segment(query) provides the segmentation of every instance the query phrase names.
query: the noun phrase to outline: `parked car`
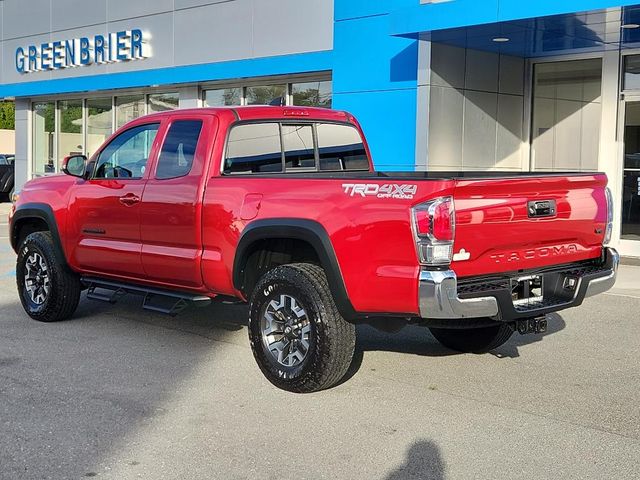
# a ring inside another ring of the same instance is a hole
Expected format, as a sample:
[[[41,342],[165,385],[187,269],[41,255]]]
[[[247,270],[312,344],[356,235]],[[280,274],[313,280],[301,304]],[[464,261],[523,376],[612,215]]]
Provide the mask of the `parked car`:
[[[15,155],[11,154],[0,154],[0,193],[10,200],[12,197],[14,190],[14,183],[15,169],[14,165],[15,161]]]
[[[190,304],[205,305],[213,301],[249,302],[249,337],[255,358],[264,375],[277,387],[296,392],[310,392],[334,386],[346,373],[354,353],[356,323],[367,322],[389,330],[411,323],[427,326],[442,344],[458,351],[485,352],[504,344],[515,331],[527,334],[546,330],[546,314],[582,304],[583,299],[609,289],[615,281],[618,261],[616,250],[604,246],[612,234],[612,203],[604,173],[451,173],[435,172],[375,173],[366,141],[356,119],[348,113],[323,109],[269,106],[201,109],[163,112],[136,119],[117,131],[88,161],[83,155],[65,158],[62,174],[35,179],[25,185],[10,216],[10,241],[17,254],[17,285],[23,308],[33,319],[50,322],[71,318],[84,288],[88,298],[113,302],[126,293],[142,294],[144,308],[175,314]]]

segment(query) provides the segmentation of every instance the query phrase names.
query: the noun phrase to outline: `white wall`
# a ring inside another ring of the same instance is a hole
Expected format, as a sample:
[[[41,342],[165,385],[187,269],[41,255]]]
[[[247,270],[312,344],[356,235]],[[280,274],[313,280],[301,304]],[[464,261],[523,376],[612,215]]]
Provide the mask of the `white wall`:
[[[428,155],[427,168],[431,170],[521,170],[529,166],[525,157],[524,104],[525,60],[520,58],[432,43],[431,48],[429,84]]]
[[[6,153],[11,154],[15,153],[15,130],[0,129],[0,153]]]

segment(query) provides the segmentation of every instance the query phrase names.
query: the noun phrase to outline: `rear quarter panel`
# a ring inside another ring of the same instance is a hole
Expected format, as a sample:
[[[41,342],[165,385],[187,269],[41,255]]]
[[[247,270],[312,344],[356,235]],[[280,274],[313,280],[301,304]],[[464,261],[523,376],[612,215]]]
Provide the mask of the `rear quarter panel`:
[[[417,314],[417,280],[419,268],[411,226],[410,207],[433,196],[451,194],[453,181],[384,181],[369,179],[363,181],[344,179],[306,179],[275,177],[225,176],[210,179],[205,195],[203,240],[205,253],[203,267],[205,282],[212,290],[231,295],[238,295],[232,286],[231,277],[236,247],[244,229],[254,220],[285,217],[315,220],[325,228],[332,242],[348,295],[355,309],[360,312],[383,313],[387,312]],[[353,194],[350,189],[342,185],[356,183],[383,185],[392,183],[417,185],[417,193],[411,198],[379,198],[374,195]],[[241,213],[244,201],[254,202],[261,196],[258,208],[252,208]],[[255,214],[255,218],[241,219],[247,217]]]

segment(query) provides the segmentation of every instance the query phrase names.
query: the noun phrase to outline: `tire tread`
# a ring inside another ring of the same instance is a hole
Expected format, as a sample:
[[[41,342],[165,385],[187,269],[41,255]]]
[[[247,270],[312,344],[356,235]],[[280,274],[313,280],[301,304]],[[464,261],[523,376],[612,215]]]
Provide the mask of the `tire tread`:
[[[279,266],[266,273],[258,283],[252,296],[250,311],[254,312],[254,306],[259,294],[266,285],[277,280],[285,280],[304,289],[314,300],[319,310],[322,334],[318,336],[318,342],[322,342],[308,372],[292,381],[275,377],[263,363],[260,339],[253,337],[250,326],[249,331],[253,353],[262,371],[269,380],[280,388],[299,393],[308,393],[330,388],[339,382],[346,374],[350,366],[355,348],[355,327],[342,318],[333,299],[324,270],[316,265],[305,263],[296,263]],[[249,320],[260,322],[259,318]]]
[[[36,320],[46,322],[54,322],[68,319],[75,311],[79,303],[81,288],[79,277],[69,269],[64,258],[59,258],[59,254],[54,244],[52,234],[46,230],[29,234],[20,247],[17,261],[16,278],[20,298],[25,310],[30,317]],[[23,297],[22,287],[21,268],[20,262],[24,261],[24,249],[28,247],[32,245],[43,254],[51,273],[52,293],[47,305],[41,312],[32,312]]]

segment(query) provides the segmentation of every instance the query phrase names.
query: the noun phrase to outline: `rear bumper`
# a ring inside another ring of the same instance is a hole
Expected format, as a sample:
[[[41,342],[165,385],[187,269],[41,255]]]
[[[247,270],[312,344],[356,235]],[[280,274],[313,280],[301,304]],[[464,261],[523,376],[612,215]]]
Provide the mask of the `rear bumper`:
[[[602,293],[610,289],[615,284],[619,262],[619,255],[615,249],[604,248],[602,262],[549,268],[535,273],[544,276],[544,293],[543,300],[515,306],[512,299],[511,284],[512,277],[508,276],[458,281],[456,274],[452,270],[440,271],[421,270],[419,280],[419,297],[420,317],[428,319],[492,318],[501,321],[510,321],[538,316],[571,307],[580,305],[584,298]],[[566,288],[567,279],[575,280],[573,288]],[[521,276],[532,272],[521,272],[516,276]]]

